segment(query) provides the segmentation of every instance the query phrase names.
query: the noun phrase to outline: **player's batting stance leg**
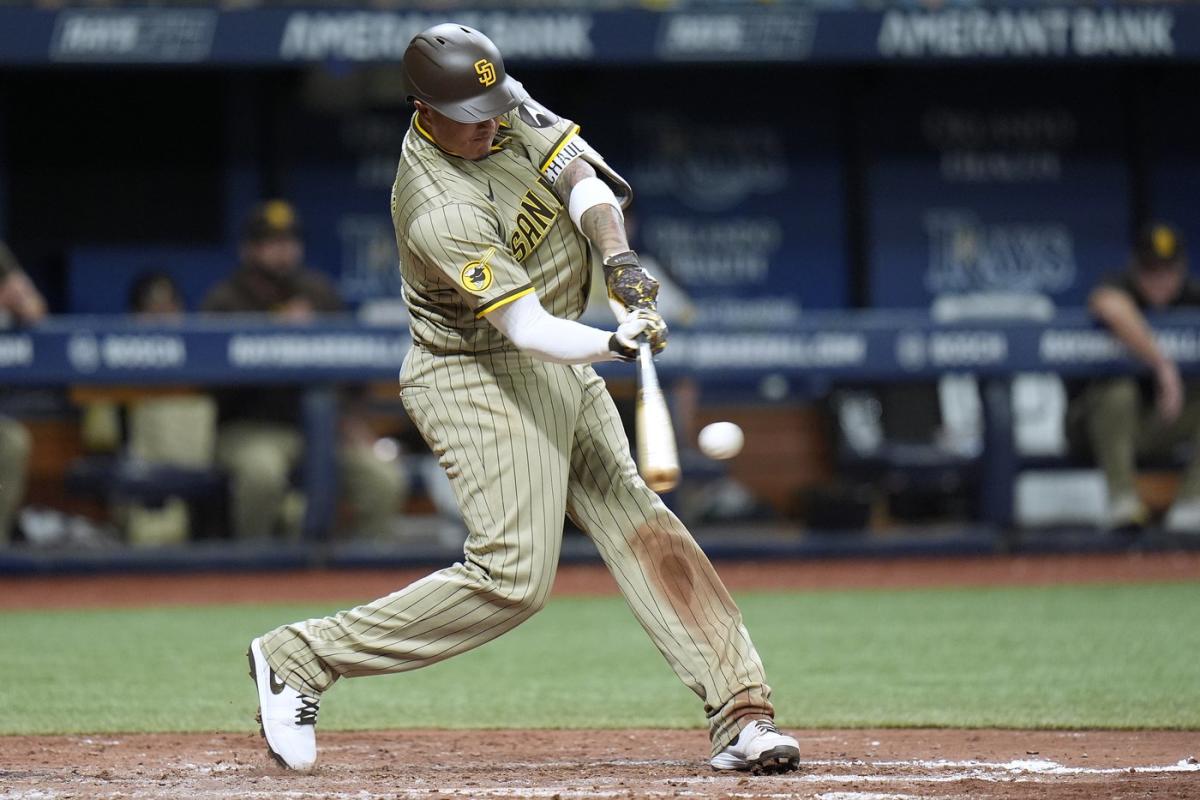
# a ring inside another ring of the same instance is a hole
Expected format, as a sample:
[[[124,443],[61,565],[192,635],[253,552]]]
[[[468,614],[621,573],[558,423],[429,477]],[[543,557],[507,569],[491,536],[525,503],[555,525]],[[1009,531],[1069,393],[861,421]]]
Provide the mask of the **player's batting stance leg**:
[[[799,753],[790,737],[765,735],[755,749],[727,748],[747,726],[746,741],[758,734],[774,732],[773,711],[761,661],[742,620],[741,614],[712,566],[686,528],[637,475],[619,415],[602,379],[588,366],[584,386],[585,395],[574,441],[567,509],[573,521],[592,538],[627,602],[679,678],[704,701],[713,749],[713,766],[722,769],[784,770],[794,766]]]

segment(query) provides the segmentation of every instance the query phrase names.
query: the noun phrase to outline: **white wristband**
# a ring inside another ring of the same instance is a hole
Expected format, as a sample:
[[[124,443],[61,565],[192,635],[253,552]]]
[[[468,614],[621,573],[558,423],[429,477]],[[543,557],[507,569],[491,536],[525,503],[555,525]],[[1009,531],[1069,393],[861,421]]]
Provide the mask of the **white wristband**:
[[[604,181],[597,177],[591,176],[579,181],[571,190],[569,201],[569,215],[575,226],[581,230],[581,219],[584,212],[593,207],[600,205],[611,205],[621,215],[621,208],[611,188]]]

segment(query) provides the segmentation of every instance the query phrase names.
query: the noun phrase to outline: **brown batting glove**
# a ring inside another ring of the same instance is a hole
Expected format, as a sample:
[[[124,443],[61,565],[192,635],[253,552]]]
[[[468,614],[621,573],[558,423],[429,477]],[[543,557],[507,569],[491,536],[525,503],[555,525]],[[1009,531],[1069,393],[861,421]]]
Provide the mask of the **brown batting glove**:
[[[667,325],[657,310],[656,301],[659,288],[659,282],[642,269],[636,253],[630,250],[607,257],[602,261],[610,297],[625,307],[631,318],[644,321],[644,331],[640,337],[649,342],[653,353],[658,354],[665,348],[668,331]]]
[[[655,310],[659,283],[642,268],[636,253],[631,250],[611,255],[603,260],[604,275],[610,296],[624,304],[628,309],[646,309]]]

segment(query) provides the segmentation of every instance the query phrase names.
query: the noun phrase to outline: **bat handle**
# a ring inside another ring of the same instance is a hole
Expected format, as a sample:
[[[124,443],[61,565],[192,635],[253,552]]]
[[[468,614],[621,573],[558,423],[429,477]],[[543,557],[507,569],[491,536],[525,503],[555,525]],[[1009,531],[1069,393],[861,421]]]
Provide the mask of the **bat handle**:
[[[659,385],[656,371],[653,366],[653,355],[648,342],[640,342],[638,346],[639,374],[642,380],[642,386],[644,389],[659,390]]]

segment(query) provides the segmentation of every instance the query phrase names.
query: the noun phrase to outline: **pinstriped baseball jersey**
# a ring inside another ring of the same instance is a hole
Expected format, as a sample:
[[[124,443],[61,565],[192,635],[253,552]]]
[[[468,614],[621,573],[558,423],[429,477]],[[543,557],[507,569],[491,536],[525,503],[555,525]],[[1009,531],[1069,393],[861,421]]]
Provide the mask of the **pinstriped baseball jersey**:
[[[406,302],[409,307],[413,340],[438,353],[479,353],[506,347],[508,342],[483,316],[490,311],[535,290],[546,311],[569,320],[580,317],[590,293],[590,255],[587,240],[576,230],[552,186],[563,166],[586,149],[577,125],[564,118],[539,129],[514,112],[504,115],[489,157],[475,162],[448,154],[437,146],[416,115],[405,139],[391,201]]]

